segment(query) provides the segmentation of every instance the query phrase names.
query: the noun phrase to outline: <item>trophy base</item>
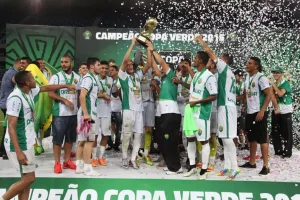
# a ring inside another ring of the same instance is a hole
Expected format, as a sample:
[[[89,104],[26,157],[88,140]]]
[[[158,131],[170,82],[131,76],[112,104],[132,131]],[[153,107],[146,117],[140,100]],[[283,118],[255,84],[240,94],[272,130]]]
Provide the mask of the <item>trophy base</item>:
[[[149,41],[151,42],[152,41],[148,38],[142,35],[139,35],[139,37],[138,35],[136,39],[142,46],[147,47],[146,42]]]

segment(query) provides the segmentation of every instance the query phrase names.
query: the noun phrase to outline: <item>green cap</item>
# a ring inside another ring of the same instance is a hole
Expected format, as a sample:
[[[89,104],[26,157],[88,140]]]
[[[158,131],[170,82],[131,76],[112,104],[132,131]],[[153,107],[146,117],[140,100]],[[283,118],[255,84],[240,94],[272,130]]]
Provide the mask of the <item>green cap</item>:
[[[278,67],[280,66],[276,67],[275,68],[270,71],[272,72],[277,72],[284,73],[284,68],[282,67]]]

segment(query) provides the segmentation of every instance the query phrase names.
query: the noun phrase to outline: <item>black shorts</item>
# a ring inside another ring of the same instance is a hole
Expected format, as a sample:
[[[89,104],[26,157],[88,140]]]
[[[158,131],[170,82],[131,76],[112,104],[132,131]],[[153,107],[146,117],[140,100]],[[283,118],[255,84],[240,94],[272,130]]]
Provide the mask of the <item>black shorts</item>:
[[[64,140],[64,138],[66,143],[72,143],[76,142],[77,136],[76,128],[77,126],[77,117],[76,115],[74,116],[58,116],[54,117],[53,115],[52,126],[53,140],[53,144],[57,145],[61,145],[63,142]]]
[[[255,120],[258,112],[251,114],[247,114],[246,117],[246,128],[248,140],[250,142],[256,142],[260,144],[268,143],[267,142],[267,127],[268,111],[266,111],[262,120],[261,121],[257,121]]]
[[[241,116],[237,118],[237,127],[239,131],[241,128],[241,130],[245,130],[245,116],[241,115]],[[240,133],[238,132],[237,132],[238,134]]]

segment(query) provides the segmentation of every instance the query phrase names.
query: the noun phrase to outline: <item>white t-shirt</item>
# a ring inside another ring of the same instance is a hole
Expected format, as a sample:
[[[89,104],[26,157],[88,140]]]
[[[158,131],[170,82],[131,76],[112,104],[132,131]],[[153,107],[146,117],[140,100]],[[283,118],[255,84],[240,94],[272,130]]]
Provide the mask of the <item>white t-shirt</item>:
[[[251,77],[250,77],[248,73],[245,80],[245,87],[247,102],[247,112],[248,114],[252,114],[260,111],[264,103],[265,97],[265,95],[263,91],[264,90],[270,87],[269,82],[269,81],[265,75],[259,72],[256,73],[256,74]],[[248,92],[251,92],[251,96],[249,96]]]
[[[72,116],[77,115],[78,109],[78,93],[69,93],[69,90],[66,88],[58,90],[57,89],[56,93],[63,98],[67,99],[69,101],[74,104],[74,108],[73,112],[68,106],[59,101],[54,101],[53,110],[52,112],[53,116]],[[58,72],[51,77],[50,82],[51,85],[57,84],[60,85],[67,84],[63,74],[63,72]],[[73,79],[71,84],[75,84],[76,89],[80,91],[80,76],[74,72],[73,71],[71,75],[65,74],[68,83]]]
[[[143,74],[141,70],[138,71],[131,76],[125,72],[120,69],[118,73],[119,77],[119,81],[121,86],[122,98],[122,109],[124,110],[143,111],[143,106],[141,92],[141,86],[140,82],[143,78]]]
[[[122,108],[122,104],[121,100],[119,96],[115,98],[115,96],[114,98],[112,94],[111,96],[111,111],[114,112],[121,112]],[[117,91],[117,90],[121,88],[120,81],[119,83],[119,78],[115,79],[117,80],[114,80],[113,88],[112,89],[112,93]]]
[[[22,92],[18,87],[8,96],[7,105],[7,110],[6,114],[10,116],[18,117],[16,129],[17,136],[19,145],[22,151],[25,151],[31,149],[35,143],[36,135],[34,128],[34,112],[33,114],[34,106],[34,97],[40,92],[40,88],[36,87],[29,92],[29,94],[22,93]],[[15,152],[14,147],[10,139],[10,136],[7,127],[5,137],[5,144],[7,148],[11,152]]]
[[[234,75],[230,67],[222,60],[218,58],[216,62],[217,69],[218,75],[218,95],[217,102],[218,106],[229,106],[236,107],[236,80]]]
[[[88,92],[86,96],[86,105],[88,112],[92,117],[95,121],[95,119],[97,116],[97,104],[99,89],[99,81],[98,81],[96,76],[89,72],[89,73],[84,76],[81,82],[81,88],[85,88]]]
[[[97,117],[111,117],[111,105],[110,101],[109,104],[105,99],[101,98],[98,98],[97,105]],[[108,95],[106,96],[111,96],[112,87],[113,83],[113,79],[112,78],[107,76],[105,79],[100,79],[100,76],[98,76],[100,85],[100,93],[104,92]]]

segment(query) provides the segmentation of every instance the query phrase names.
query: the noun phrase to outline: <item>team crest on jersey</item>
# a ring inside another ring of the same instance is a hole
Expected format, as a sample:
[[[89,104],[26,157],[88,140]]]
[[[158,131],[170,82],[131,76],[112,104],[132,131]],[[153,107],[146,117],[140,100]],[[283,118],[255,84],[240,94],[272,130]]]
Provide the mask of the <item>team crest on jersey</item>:
[[[168,136],[170,135],[166,134],[164,135],[165,139],[168,139],[170,137]]]
[[[198,135],[201,136],[202,134],[202,130],[200,128],[198,131]]]
[[[119,84],[117,84],[116,87],[119,88],[122,86]]]
[[[191,84],[191,80],[190,80],[186,82],[188,83],[186,84]]]
[[[198,80],[198,84],[202,83],[202,78],[199,78]]]
[[[76,85],[78,82],[78,81],[75,77],[74,82]]]
[[[108,82],[107,87],[110,88],[111,88],[111,86]]]
[[[256,82],[252,82],[252,87],[255,87],[256,84],[254,83]]]
[[[140,81],[138,77],[137,76],[136,81]]]
[[[219,128],[220,133],[221,132],[223,131],[223,127],[221,125]]]

